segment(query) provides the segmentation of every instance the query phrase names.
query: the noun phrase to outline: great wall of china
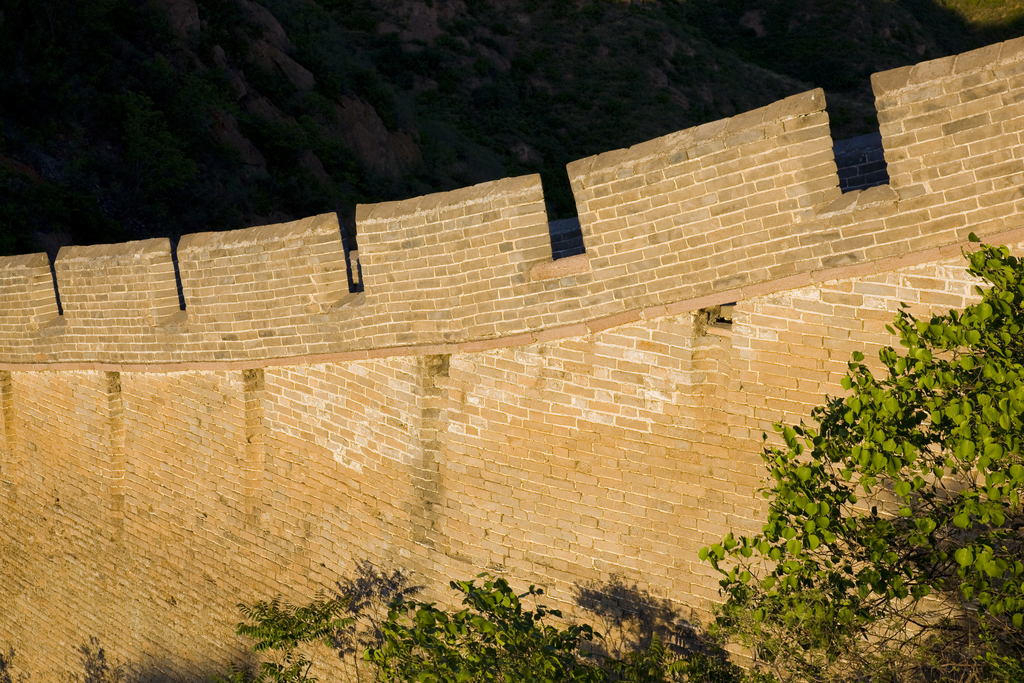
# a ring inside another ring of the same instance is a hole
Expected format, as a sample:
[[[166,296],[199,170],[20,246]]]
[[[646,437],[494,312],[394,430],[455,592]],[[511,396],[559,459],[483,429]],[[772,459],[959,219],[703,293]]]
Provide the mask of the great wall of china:
[[[717,577],[697,560],[697,550],[728,531],[758,528],[761,436],[778,420],[796,421],[838,388],[850,353],[890,343],[885,327],[902,300],[919,312],[962,307],[974,294],[961,255],[968,233],[1021,250],[1024,239],[1024,38],[873,76],[889,183],[842,194],[822,91],[811,91],[747,113],[569,164],[587,253],[553,261],[540,179],[531,175],[357,210],[361,291],[354,292],[337,222],[332,215],[232,232],[191,234],[176,247],[183,303],[168,240],[63,249],[54,264],[60,307],[46,254],[0,258],[0,646],[10,646],[40,681],[76,666],[78,645],[96,636],[111,657],[142,664],[171,678],[216,668],[246,648],[233,634],[238,604],[275,595],[302,601],[367,559],[382,567],[402,566],[438,600],[449,578],[469,578],[485,570],[546,587],[551,603],[571,607],[574,589],[616,578],[703,614],[717,598]]]

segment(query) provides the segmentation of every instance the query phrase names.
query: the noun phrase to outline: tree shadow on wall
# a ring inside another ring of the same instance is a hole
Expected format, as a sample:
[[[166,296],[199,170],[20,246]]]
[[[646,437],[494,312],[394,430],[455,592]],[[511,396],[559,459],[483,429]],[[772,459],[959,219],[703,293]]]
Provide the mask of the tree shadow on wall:
[[[374,680],[373,672],[363,676],[360,670],[360,657],[367,647],[379,647],[384,640],[380,625],[386,620],[388,603],[397,596],[410,597],[420,592],[423,586],[413,585],[409,574],[404,569],[382,570],[366,559],[357,564],[354,571],[336,582],[335,598],[347,600],[347,613],[356,619],[354,625],[336,636],[333,644],[340,658],[352,657],[357,680]],[[60,683],[204,683],[224,677],[225,667],[212,663],[191,667],[187,673],[181,671],[181,663],[156,661],[143,664],[119,661],[109,656],[97,637],[93,637],[78,647],[79,670],[61,674]],[[22,671],[15,667],[15,650],[9,646],[6,652],[0,649],[0,683],[28,683],[34,679],[30,672]],[[249,672],[250,677],[260,665],[251,651],[245,651],[241,661],[235,660],[230,667],[232,672]]]
[[[9,646],[7,652],[0,651],[0,683],[23,683],[29,680],[29,675],[23,672],[15,674],[13,662],[15,655],[14,648]]]
[[[225,674],[225,668],[222,666],[210,664],[195,670],[191,673],[182,673],[170,671],[170,667],[165,668],[156,664],[151,664],[144,667],[133,669],[129,678],[124,679],[126,683],[208,683],[222,679]],[[241,664],[235,662],[233,671],[241,670],[248,672],[251,677],[258,667],[254,660],[250,659]],[[86,681],[82,683],[115,683],[111,681],[100,680],[94,682]]]
[[[334,638],[334,646],[340,658],[352,657],[357,679],[362,679],[359,669],[361,655],[369,647],[380,647],[383,643],[381,624],[387,618],[389,602],[397,597],[410,597],[420,592],[424,586],[412,585],[410,574],[400,567],[389,571],[380,569],[369,560],[359,561],[351,575],[343,577],[336,582],[335,597],[348,599],[347,613],[356,619],[353,625]]]
[[[77,648],[80,671],[67,671],[60,675],[59,683],[206,683],[221,671],[211,664],[189,673],[170,673],[171,666],[161,666],[157,664],[136,665],[121,661],[116,661],[108,656],[97,637],[93,636]],[[16,654],[13,647],[8,646],[7,652],[0,651],[0,683],[30,683],[34,678],[31,672],[23,670],[17,670],[14,664]]]
[[[97,637],[91,636],[88,643],[84,643],[78,647],[80,663],[83,669],[83,674],[81,678],[78,673],[66,673],[63,677],[64,683],[127,683],[129,679],[128,667],[123,663],[113,663],[108,660],[106,654]],[[136,676],[132,676],[131,680],[137,680]]]
[[[698,655],[724,667],[729,667],[726,651],[702,630],[699,622],[690,609],[666,598],[659,598],[613,574],[608,583],[590,582],[575,585],[574,589],[576,605],[592,615],[594,628],[605,634],[604,640],[594,642],[593,653],[601,658],[612,657],[620,659],[634,653],[647,651],[656,640],[664,645],[674,657],[683,658]]]
[[[223,672],[221,668],[211,663],[187,673],[173,671],[176,667],[168,663],[149,662],[143,665],[111,661],[96,637],[90,637],[89,642],[78,646],[79,660],[83,673],[82,677],[77,673],[65,673],[61,683],[207,683]],[[255,669],[255,664],[250,658],[240,667],[236,664],[236,668],[242,668],[250,671]],[[8,683],[1,678],[0,683]]]

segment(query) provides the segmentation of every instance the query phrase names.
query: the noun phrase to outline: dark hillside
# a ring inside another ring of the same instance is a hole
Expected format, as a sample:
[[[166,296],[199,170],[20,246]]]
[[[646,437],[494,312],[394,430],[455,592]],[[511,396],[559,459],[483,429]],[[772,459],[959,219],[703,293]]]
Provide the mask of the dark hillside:
[[[260,0],[0,0],[0,253],[21,253],[60,246],[235,228],[335,210],[351,228],[353,205],[438,191],[510,175],[538,172],[544,177],[552,219],[575,213],[563,167],[572,160],[747,110],[815,86],[826,88],[835,138],[854,137],[875,126],[869,73],[966,50],[1020,33],[1021,2],[834,0],[646,0]]]

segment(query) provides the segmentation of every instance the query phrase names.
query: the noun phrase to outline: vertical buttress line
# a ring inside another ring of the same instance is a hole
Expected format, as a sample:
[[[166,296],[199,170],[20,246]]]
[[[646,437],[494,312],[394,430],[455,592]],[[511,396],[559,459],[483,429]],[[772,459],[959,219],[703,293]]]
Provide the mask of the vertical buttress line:
[[[105,372],[107,384],[107,401],[109,440],[109,447],[107,476],[108,508],[109,522],[117,537],[122,533],[125,519],[125,489],[126,467],[124,412],[120,371]]]
[[[421,413],[420,434],[421,456],[410,472],[415,493],[410,512],[413,543],[435,550],[444,551],[437,544],[442,538],[439,526],[442,508],[440,463],[443,456],[443,441],[447,417],[444,410],[444,386],[449,375],[450,355],[423,356],[421,374]]]
[[[15,430],[14,388],[13,377],[11,371],[0,371],[0,416],[3,422],[3,432],[0,437],[0,480],[3,484],[5,497],[13,503],[15,497],[21,469],[16,445]]]
[[[719,458],[728,458],[725,444],[728,438],[730,427],[727,419],[730,391],[735,374],[731,322],[726,323],[721,319],[722,309],[718,306],[695,313],[692,357],[694,370],[703,372],[704,379],[694,393],[698,400],[699,421],[698,430],[702,436],[705,454],[713,454]]]
[[[261,497],[265,464],[264,423],[265,373],[262,368],[243,370],[245,425],[245,461],[243,465],[243,492],[247,517],[251,518],[254,524],[258,522],[261,506]]]

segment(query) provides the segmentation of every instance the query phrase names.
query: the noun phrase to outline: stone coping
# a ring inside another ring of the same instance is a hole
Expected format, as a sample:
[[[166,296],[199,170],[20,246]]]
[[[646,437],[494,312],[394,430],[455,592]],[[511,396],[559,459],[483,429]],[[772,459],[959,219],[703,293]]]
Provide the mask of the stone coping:
[[[576,337],[642,321],[687,313],[718,305],[745,300],[822,283],[874,275],[914,266],[952,259],[978,248],[978,243],[964,241],[912,253],[849,266],[822,269],[679,301],[671,304],[632,309],[615,315],[598,318],[586,322],[490,339],[450,344],[400,346],[363,350],[251,360],[179,362],[145,364],[100,362],[38,363],[0,363],[0,371],[73,371],[80,370],[163,373],[194,371],[238,370],[273,367],[359,361],[402,356],[422,356],[481,352],[494,349],[518,347]],[[1024,242],[1024,227],[986,236],[984,242],[992,244],[1011,244]]]

